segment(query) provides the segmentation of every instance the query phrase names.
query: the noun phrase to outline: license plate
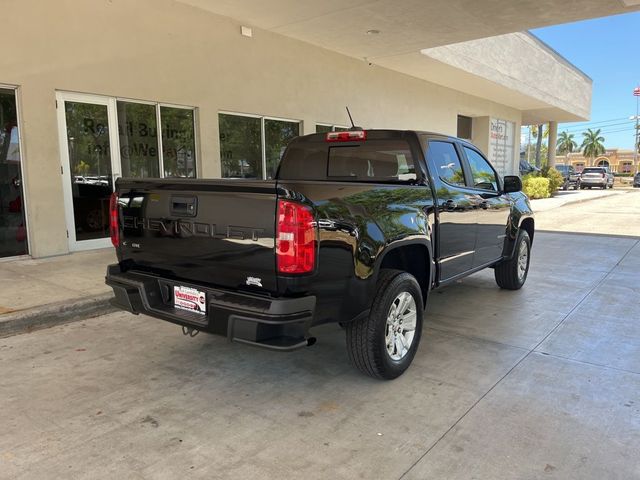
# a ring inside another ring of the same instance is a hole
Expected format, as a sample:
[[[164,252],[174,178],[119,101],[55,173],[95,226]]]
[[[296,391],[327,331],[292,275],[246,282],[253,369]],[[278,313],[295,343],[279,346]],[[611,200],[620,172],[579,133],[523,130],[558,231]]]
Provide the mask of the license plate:
[[[174,286],[174,304],[175,308],[197,313],[202,315],[206,315],[206,297],[205,293],[193,288],[184,286]]]

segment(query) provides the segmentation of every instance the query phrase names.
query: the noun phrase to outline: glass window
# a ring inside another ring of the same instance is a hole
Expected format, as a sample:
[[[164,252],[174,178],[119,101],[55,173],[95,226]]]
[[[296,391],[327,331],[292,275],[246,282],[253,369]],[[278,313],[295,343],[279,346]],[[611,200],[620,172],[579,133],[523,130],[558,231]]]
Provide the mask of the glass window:
[[[465,147],[464,148],[470,166],[473,182],[473,187],[476,188],[493,191],[498,191],[496,173],[489,164],[479,153],[472,149]]]
[[[277,169],[287,144],[294,138],[299,136],[299,122],[294,122],[264,119],[265,143],[266,165],[266,177],[269,179],[275,178]]]
[[[163,156],[164,177],[196,178],[194,118],[194,111],[191,109],[160,106]]]
[[[111,150],[108,121],[107,105],[65,101],[65,114],[67,130],[67,140],[71,177],[76,238],[78,241],[109,237],[109,201],[112,190],[112,173]]]
[[[328,167],[328,177],[341,177],[346,179],[362,181],[409,181],[417,179],[414,163],[408,143],[399,141],[394,142],[384,141],[370,141],[358,146],[334,146],[329,148]]]
[[[0,257],[23,255],[28,253],[27,234],[26,228],[22,186],[21,167],[21,157],[17,116],[17,104],[14,90],[0,89]]]
[[[117,101],[117,114],[122,174],[123,177],[131,177],[142,178],[149,177],[156,178],[160,177],[159,162],[159,153],[157,129],[156,105]]]
[[[316,124],[316,133],[326,133],[334,131],[345,131],[349,130],[349,128],[340,126],[323,124]]]
[[[221,155],[222,177],[229,178],[262,178],[261,119],[252,117],[224,114],[219,114],[220,149]]]
[[[465,180],[460,160],[453,144],[449,142],[435,141],[429,141],[427,155],[433,165],[436,169],[437,174],[439,178],[452,185],[465,186]]]
[[[300,122],[292,121],[268,119],[219,113],[220,151],[222,167],[222,176],[226,178],[275,178],[280,161],[288,143],[300,134]]]

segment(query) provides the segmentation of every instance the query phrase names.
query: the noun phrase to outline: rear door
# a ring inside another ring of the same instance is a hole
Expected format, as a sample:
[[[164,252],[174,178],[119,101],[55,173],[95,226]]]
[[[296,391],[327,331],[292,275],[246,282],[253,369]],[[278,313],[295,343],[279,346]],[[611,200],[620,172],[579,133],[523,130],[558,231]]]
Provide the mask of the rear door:
[[[276,291],[274,236],[277,198],[275,181],[185,180],[170,180],[118,181],[123,221],[123,237],[121,243],[122,261],[135,269],[149,271],[170,278],[215,286],[245,289],[249,288]]]
[[[440,280],[447,280],[471,269],[475,248],[477,223],[477,201],[475,193],[467,188],[462,162],[454,141],[429,139],[427,147],[427,160],[431,178],[436,190],[436,207],[438,214],[437,244],[440,269]]]
[[[477,236],[473,261],[474,268],[493,262],[502,256],[507,226],[511,209],[511,199],[506,195],[501,193],[501,181],[496,171],[478,150],[467,145],[462,145],[468,173],[469,187],[472,189],[478,214],[477,219]]]

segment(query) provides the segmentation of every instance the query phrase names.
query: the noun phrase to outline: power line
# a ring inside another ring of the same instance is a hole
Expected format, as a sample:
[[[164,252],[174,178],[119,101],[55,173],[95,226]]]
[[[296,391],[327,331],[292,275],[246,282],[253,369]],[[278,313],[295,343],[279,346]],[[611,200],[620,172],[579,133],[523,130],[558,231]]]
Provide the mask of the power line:
[[[634,126],[633,128],[619,129],[607,131],[600,132],[600,134],[606,134],[624,132],[632,132],[636,130]]]
[[[635,122],[631,120],[627,120],[626,122],[613,123],[599,126],[598,128],[602,129],[623,125],[627,125],[632,124]],[[588,128],[592,128],[590,127],[569,127],[571,128],[562,129],[562,131],[566,131],[569,133],[574,133],[580,131],[584,131]],[[597,128],[594,128],[594,130],[597,129]]]
[[[589,125],[595,125],[599,124],[612,122],[624,120],[628,120],[629,119],[628,115],[627,117],[623,117],[604,120],[598,121],[573,122],[569,122],[567,123],[571,123],[571,128],[576,127],[583,128]]]

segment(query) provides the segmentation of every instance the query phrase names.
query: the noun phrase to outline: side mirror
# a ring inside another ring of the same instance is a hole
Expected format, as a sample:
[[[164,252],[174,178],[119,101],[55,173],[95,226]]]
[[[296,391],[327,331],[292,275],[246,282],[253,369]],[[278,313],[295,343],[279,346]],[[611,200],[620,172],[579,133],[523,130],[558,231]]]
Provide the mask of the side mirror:
[[[520,176],[505,176],[503,180],[504,186],[504,193],[509,193],[518,192],[522,190],[522,182]]]

